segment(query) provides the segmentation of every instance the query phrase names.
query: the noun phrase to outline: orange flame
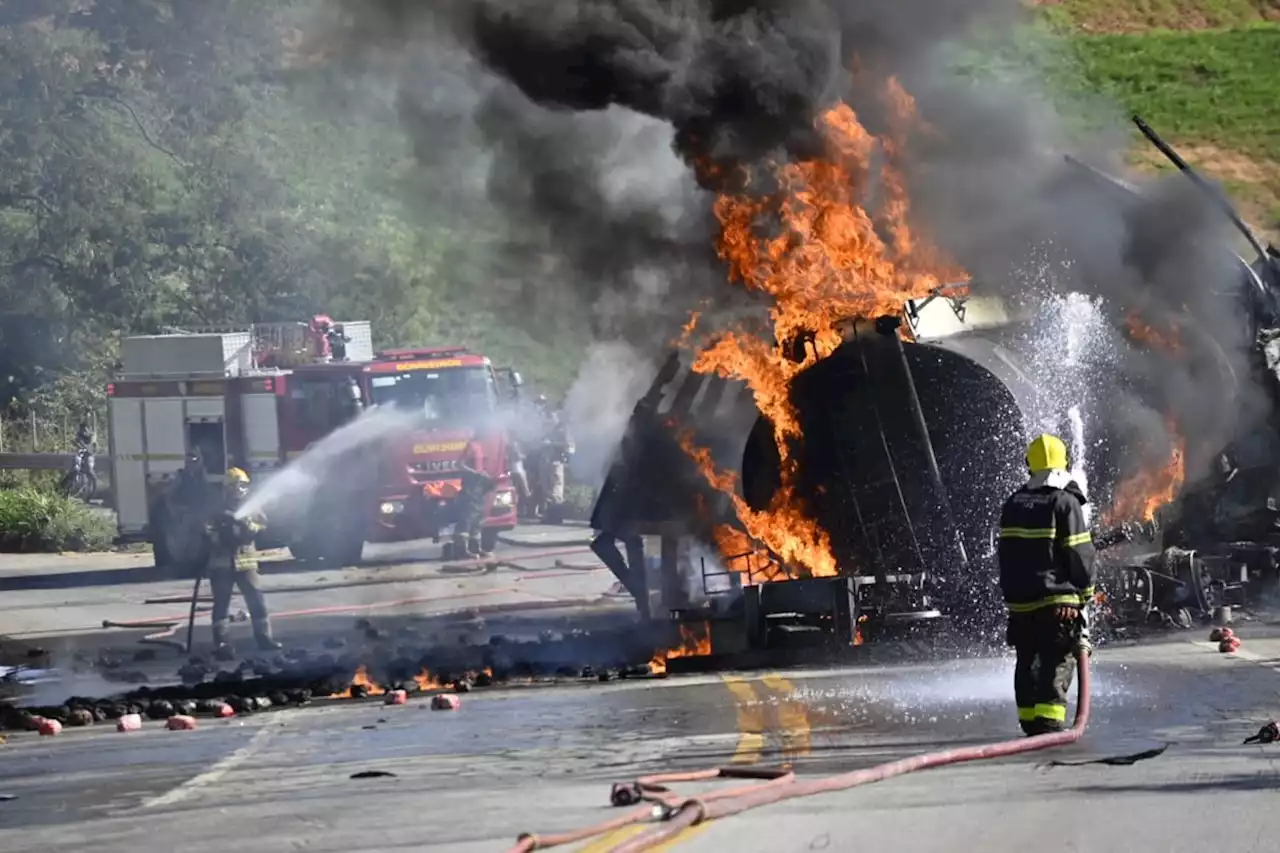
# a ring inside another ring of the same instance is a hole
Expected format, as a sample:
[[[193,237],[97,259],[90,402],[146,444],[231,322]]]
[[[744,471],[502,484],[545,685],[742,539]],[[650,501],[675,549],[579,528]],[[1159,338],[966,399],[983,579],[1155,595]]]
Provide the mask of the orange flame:
[[[707,656],[712,654],[709,622],[695,625],[681,624],[679,630],[681,637],[681,645],[675,648],[655,653],[649,664],[651,672],[655,674],[666,673],[668,660],[683,657]]]
[[[1162,332],[1144,321],[1139,315],[1132,313],[1125,318],[1125,326],[1129,339],[1172,353],[1178,353],[1182,351],[1182,346],[1179,331],[1176,327],[1172,327],[1166,332]]]
[[[732,496],[741,527],[788,566],[807,576],[832,576],[840,573],[826,532],[804,512],[795,490],[797,471],[791,444],[801,438],[797,414],[789,398],[791,379],[815,361],[830,354],[843,340],[841,329],[850,319],[902,314],[906,301],[924,297],[941,285],[942,279],[968,278],[908,226],[910,207],[901,169],[906,131],[920,127],[912,97],[893,78],[886,82],[885,98],[892,115],[889,134],[879,139],[862,126],[853,110],[842,102],[826,112],[817,123],[828,147],[824,158],[771,166],[777,192],[723,194],[713,206],[721,227],[717,253],[727,263],[730,280],[771,298],[772,339],[740,328],[717,335],[694,357],[693,370],[747,382],[759,411],[772,422],[782,463],[782,484],[768,509],[756,513],[733,493],[734,478],[716,469],[708,452],[693,447],[687,436],[683,442],[712,486]],[[879,212],[874,217],[864,206],[873,183],[872,158],[878,147],[883,153]],[[789,358],[787,343],[810,334],[814,343],[800,363]],[[743,547],[736,537],[717,536],[725,557],[761,550]],[[748,188],[770,177],[747,174]],[[699,317],[690,317],[685,336],[695,329]],[[777,227],[772,235],[760,234],[763,224]],[[773,576],[793,576],[783,570]]]
[[[1177,430],[1172,418],[1166,418],[1167,428],[1173,443],[1168,461],[1159,467],[1140,471],[1121,483],[1117,488],[1107,519],[1112,524],[1125,521],[1152,521],[1159,509],[1172,501],[1179,495],[1185,476],[1185,455],[1186,443]]]
[[[413,678],[420,690],[440,689],[446,686],[442,683],[433,675],[425,668]]]
[[[353,676],[352,683],[343,693],[333,695],[332,697],[337,699],[352,698],[354,687],[361,686],[366,689],[366,695],[380,695],[386,692],[384,689],[371,680],[364,665],[360,665]]]
[[[433,675],[428,669],[424,668],[421,672],[413,677],[418,689],[423,691],[449,688],[450,684],[440,680],[437,676]],[[491,668],[487,667],[478,672],[469,670],[463,677],[467,680],[472,681],[481,673],[490,677],[494,674]]]

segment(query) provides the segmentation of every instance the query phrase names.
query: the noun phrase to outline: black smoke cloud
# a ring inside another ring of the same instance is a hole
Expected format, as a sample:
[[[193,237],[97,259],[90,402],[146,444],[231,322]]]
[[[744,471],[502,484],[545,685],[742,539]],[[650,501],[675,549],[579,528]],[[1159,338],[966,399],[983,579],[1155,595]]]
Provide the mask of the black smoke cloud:
[[[619,106],[669,122],[675,132],[674,147],[689,163],[709,161],[737,166],[780,154],[803,159],[821,151],[814,120],[837,99],[851,95],[850,68],[882,74],[915,67],[935,45],[966,30],[975,21],[999,14],[1015,19],[1020,6],[1015,0],[685,0],[539,0],[373,0],[352,5],[352,32],[358,40],[405,44],[425,32],[450,34],[490,71],[515,85],[530,101],[552,110],[582,112]]]
[[[1066,137],[1032,81],[964,78],[951,70],[954,45],[981,23],[988,45],[997,44],[1026,11],[1013,0],[349,0],[344,38],[348,47],[412,57],[400,67],[401,111],[422,160],[485,154],[486,198],[515,221],[537,223],[538,237],[505,249],[527,260],[523,267],[543,292],[565,290],[595,310],[595,336],[611,346],[589,362],[576,390],[583,409],[596,409],[605,385],[619,401],[639,394],[658,349],[666,345],[690,310],[711,305],[732,316],[759,308],[737,288],[728,287],[713,253],[712,188],[738,166],[813,156],[821,147],[814,120],[839,99],[849,104],[873,134],[886,130],[881,81],[893,74],[916,99],[921,117],[935,130],[912,141],[905,172],[916,218],[983,288],[1032,302],[1057,289],[1104,295],[1113,305],[1192,313],[1209,340],[1182,364],[1141,357],[1126,367],[1153,388],[1151,424],[1163,424],[1163,411],[1207,411],[1200,403],[1224,356],[1238,375],[1247,373],[1238,304],[1210,295],[1232,274],[1209,245],[1216,232],[1202,199],[1180,187],[1161,189],[1147,201],[1118,201],[1063,163]],[[1123,117],[1099,102],[1093,117],[1111,128],[1086,155],[1114,155],[1125,138]],[[630,412],[624,405],[604,432],[612,440]]]

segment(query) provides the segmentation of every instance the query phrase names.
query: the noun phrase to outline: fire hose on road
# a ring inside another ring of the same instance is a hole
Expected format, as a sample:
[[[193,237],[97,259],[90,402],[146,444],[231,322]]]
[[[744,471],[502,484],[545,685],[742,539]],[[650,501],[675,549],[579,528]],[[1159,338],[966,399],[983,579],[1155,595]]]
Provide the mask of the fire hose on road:
[[[762,806],[813,795],[840,791],[925,769],[980,760],[1006,757],[1076,743],[1084,734],[1090,714],[1090,675],[1087,648],[1075,651],[1078,667],[1077,704],[1073,725],[1065,731],[976,746],[927,753],[830,777],[799,781],[789,769],[747,771],[731,768],[645,777],[630,785],[614,785],[612,800],[615,805],[626,806],[642,800],[650,804],[604,823],[573,832],[542,836],[526,833],[508,853],[523,853],[576,842],[654,818],[661,822],[612,848],[611,853],[639,853],[672,840],[690,827]],[[679,797],[666,791],[665,783],[710,780],[716,778],[745,778],[768,779],[762,783],[691,797]]]

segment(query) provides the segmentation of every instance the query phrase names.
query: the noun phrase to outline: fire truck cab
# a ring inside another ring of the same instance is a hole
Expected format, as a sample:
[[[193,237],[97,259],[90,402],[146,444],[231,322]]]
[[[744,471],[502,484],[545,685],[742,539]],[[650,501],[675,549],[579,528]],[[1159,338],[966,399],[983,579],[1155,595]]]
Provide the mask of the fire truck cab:
[[[385,450],[384,469],[370,541],[400,541],[427,537],[438,540],[443,529],[457,521],[463,482],[458,469],[468,442],[475,441],[480,447],[482,468],[494,484],[484,498],[484,513],[481,531],[483,549],[493,550],[500,532],[514,528],[517,521],[516,496],[509,473],[508,413],[522,383],[518,372],[494,369],[488,358],[461,347],[438,347],[380,351],[364,369],[365,397],[370,406],[392,406],[418,415],[414,431],[395,438]]]

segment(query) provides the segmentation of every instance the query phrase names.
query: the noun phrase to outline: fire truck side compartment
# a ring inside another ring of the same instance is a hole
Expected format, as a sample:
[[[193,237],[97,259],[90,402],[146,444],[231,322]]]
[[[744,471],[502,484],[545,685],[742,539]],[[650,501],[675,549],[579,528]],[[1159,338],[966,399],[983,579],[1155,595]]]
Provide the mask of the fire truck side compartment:
[[[112,462],[111,481],[120,534],[125,535],[137,535],[144,531],[148,522],[148,496],[143,413],[144,400],[140,398],[122,398],[112,397],[108,404],[109,436],[109,451]]]

